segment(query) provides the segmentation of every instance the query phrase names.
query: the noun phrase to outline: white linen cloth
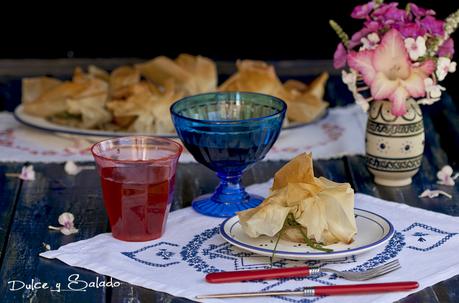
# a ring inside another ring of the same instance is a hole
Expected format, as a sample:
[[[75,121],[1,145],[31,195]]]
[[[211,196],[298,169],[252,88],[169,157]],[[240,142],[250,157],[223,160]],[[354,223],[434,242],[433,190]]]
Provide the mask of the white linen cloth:
[[[366,115],[357,104],[345,107],[331,108],[326,117],[312,124],[293,129],[283,130],[277,141],[266,157],[267,160],[289,160],[299,153],[312,151],[315,159],[327,159],[347,155],[364,154],[364,132],[366,120]],[[16,121],[11,113],[1,112],[0,117],[0,161],[37,162],[94,161],[89,149],[94,142],[94,138],[74,135],[57,134],[28,127]],[[187,152],[183,152],[179,162],[194,162],[193,157]]]
[[[269,291],[301,288],[309,286],[359,283],[344,280],[333,275],[323,274],[318,277],[311,277],[219,284],[207,284],[204,279],[206,272],[268,268],[270,263],[269,257],[258,256],[241,250],[225,242],[218,232],[218,227],[223,219],[203,216],[188,208],[172,212],[169,217],[166,231],[162,238],[154,241],[133,243],[116,240],[109,233],[101,234],[92,238],[62,246],[57,250],[44,252],[40,255],[47,258],[56,258],[70,265],[85,268],[129,283],[191,299],[200,294],[252,291]],[[397,292],[381,294],[329,297],[268,297],[248,299],[205,300],[202,302],[264,302],[268,303],[301,302],[339,303],[392,302],[459,273],[459,259],[456,254],[459,249],[459,218],[411,207],[406,205],[387,201],[361,194],[356,194],[356,207],[376,213],[388,219],[394,225],[396,232],[392,239],[381,247],[361,255],[328,261],[302,261],[280,260],[276,266],[298,266],[306,264],[313,266],[325,266],[340,270],[362,270],[383,264],[398,258],[402,266],[399,270],[370,281],[375,282],[418,281],[421,288],[408,292]],[[248,191],[263,195],[267,194],[270,182],[249,187]],[[81,230],[85,226],[78,226]]]

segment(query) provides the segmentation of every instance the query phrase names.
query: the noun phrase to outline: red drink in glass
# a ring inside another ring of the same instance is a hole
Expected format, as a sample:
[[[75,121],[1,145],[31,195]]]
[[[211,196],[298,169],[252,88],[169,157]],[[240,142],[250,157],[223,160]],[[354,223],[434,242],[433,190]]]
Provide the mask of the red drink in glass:
[[[93,153],[101,179],[104,202],[109,218],[113,236],[118,239],[128,241],[146,241],[159,238],[163,233],[173,196],[176,166],[182,149],[181,145],[169,139],[152,137],[128,137],[108,140],[97,143],[92,148]]]

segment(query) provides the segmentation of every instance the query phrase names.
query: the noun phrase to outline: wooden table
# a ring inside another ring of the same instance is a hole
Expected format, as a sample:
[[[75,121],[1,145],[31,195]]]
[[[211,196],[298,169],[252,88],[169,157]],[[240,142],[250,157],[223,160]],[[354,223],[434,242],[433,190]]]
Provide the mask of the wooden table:
[[[10,291],[7,283],[12,280],[52,282],[66,282],[69,275],[77,273],[85,281],[106,281],[108,277],[85,270],[71,267],[59,261],[40,258],[38,254],[44,250],[43,243],[48,243],[54,249],[71,242],[89,238],[101,233],[109,231],[108,219],[103,206],[99,179],[95,171],[86,170],[76,176],[69,176],[64,171],[62,163],[51,164],[33,163],[38,177],[34,182],[23,181],[5,175],[19,172],[24,163],[0,163],[0,248],[1,279],[0,302],[190,302],[188,300],[124,283],[118,288],[89,289],[85,292],[53,292],[40,290]],[[426,149],[421,171],[414,177],[412,186],[391,188],[375,185],[365,166],[364,156],[351,156],[333,160],[319,160],[314,163],[316,173],[338,182],[350,182],[356,191],[382,198],[459,217],[459,186],[447,189],[454,195],[452,200],[443,197],[435,199],[421,199],[417,196],[424,190],[436,182],[436,173],[439,168],[448,163],[458,170],[459,152],[459,117],[457,108],[451,98],[447,97],[440,102],[425,109]],[[188,206],[194,197],[213,190],[218,181],[212,172],[198,164],[180,164],[177,173],[175,197],[172,210]],[[401,302],[459,302],[459,275],[404,298]],[[243,181],[246,185],[267,181],[285,162],[272,162],[266,161],[257,164],[245,174]],[[74,235],[66,236],[48,230],[48,224],[56,225],[58,216],[65,211],[70,211],[75,215],[80,232]],[[343,105],[350,102],[349,95],[336,78],[328,87],[327,95],[334,105]],[[298,76],[296,71],[305,63],[286,63],[285,67],[294,66],[292,76]]]

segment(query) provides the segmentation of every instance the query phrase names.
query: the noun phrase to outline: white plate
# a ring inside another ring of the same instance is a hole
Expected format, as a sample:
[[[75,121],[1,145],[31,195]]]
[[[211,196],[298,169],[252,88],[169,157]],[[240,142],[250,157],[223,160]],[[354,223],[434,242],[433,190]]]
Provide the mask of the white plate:
[[[177,133],[139,133],[115,131],[95,130],[83,129],[56,124],[49,121],[44,118],[30,115],[25,112],[23,105],[19,105],[14,112],[14,117],[21,123],[34,128],[46,131],[49,131],[58,133],[82,136],[88,136],[101,138],[120,137],[136,135],[143,135],[150,136],[152,135],[162,137],[177,138]],[[323,114],[316,118],[315,120],[308,123],[294,123],[292,122],[287,126],[282,129],[290,129],[299,127],[313,123],[323,118],[328,114],[328,110],[325,110]]]
[[[145,135],[149,136],[153,135],[161,137],[167,137],[176,138],[177,136],[176,134],[164,133],[140,133],[97,130],[83,129],[56,124],[49,121],[44,118],[32,116],[24,112],[23,104],[15,108],[14,114],[15,118],[20,122],[30,127],[36,128],[41,130],[54,132],[74,135],[87,136],[98,137],[103,138],[116,137],[120,137],[136,135]]]
[[[374,213],[360,209],[355,209],[356,222],[358,231],[352,243],[348,245],[340,243],[327,246],[325,247],[333,249],[333,252],[328,253],[315,250],[303,243],[298,243],[280,239],[275,254],[276,257],[301,260],[306,259],[333,259],[347,256],[360,254],[373,249],[387,242],[393,235],[395,231],[393,225],[386,219]],[[226,241],[242,249],[265,256],[271,256],[276,242],[276,238],[261,236],[257,238],[251,238],[245,234],[240,224],[237,215],[225,220],[220,227],[220,233]]]

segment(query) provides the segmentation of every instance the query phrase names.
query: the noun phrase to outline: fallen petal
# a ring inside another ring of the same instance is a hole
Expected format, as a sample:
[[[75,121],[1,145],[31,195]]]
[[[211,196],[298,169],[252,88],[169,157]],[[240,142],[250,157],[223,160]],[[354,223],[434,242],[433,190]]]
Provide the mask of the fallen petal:
[[[42,244],[45,250],[50,251],[48,250],[52,250],[51,249],[50,245],[44,242],[42,242]]]
[[[78,233],[78,229],[77,229],[73,227],[70,228],[62,227],[60,230],[62,234],[67,235],[72,235],[70,234]]]
[[[437,181],[438,184],[449,186],[454,186],[455,184],[455,183],[454,179],[449,176],[444,179]]]
[[[65,226],[67,224],[71,223],[73,226],[74,216],[73,214],[68,212],[64,212],[59,216],[58,221],[60,224]]]
[[[31,181],[35,180],[35,173],[33,165],[30,165],[22,167],[21,173],[19,176],[20,179],[27,181]]]
[[[426,190],[418,196],[421,198],[427,197],[432,198],[434,198],[440,196],[438,195],[443,195],[449,198],[450,199],[452,199],[452,195],[449,194],[444,191],[440,190],[432,190],[426,189]]]
[[[453,170],[451,166],[449,165],[445,165],[445,167],[444,165],[438,173],[437,173],[437,177],[441,179],[442,178],[438,177],[440,175],[452,176],[453,172]]]
[[[71,175],[75,175],[79,174],[82,170],[79,166],[74,163],[76,162],[71,161],[67,161],[65,164],[64,169],[67,174]]]

